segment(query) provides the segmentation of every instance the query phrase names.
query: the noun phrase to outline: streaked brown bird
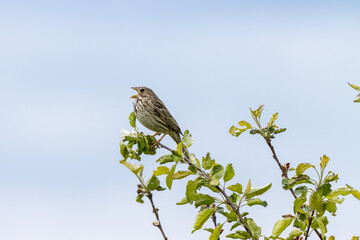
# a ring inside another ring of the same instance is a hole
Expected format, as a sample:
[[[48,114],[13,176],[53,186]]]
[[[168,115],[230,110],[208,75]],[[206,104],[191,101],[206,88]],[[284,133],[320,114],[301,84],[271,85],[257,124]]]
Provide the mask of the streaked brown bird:
[[[177,144],[181,142],[181,138],[182,132],[178,124],[174,118],[170,113],[163,102],[162,102],[154,92],[154,91],[147,87],[132,87],[132,89],[136,90],[137,94],[130,97],[135,99],[133,104],[134,108],[134,112],[136,117],[142,125],[151,130],[156,132],[154,136],[163,133],[164,135],[153,145],[157,145],[164,137],[167,133]]]

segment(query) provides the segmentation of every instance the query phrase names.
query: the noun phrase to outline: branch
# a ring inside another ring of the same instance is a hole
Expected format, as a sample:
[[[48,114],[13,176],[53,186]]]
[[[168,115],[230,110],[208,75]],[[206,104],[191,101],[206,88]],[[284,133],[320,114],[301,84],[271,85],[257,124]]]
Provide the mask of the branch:
[[[159,215],[158,213],[159,209],[155,207],[152,196],[152,193],[151,192],[147,192],[146,196],[148,197],[151,203],[153,209],[153,213],[155,214],[157,221],[153,222],[153,225],[157,227],[158,227],[161,232],[163,236],[164,240],[167,240],[168,239],[165,234],[162,227],[160,220]]]
[[[309,232],[313,217],[315,211],[312,211],[311,217],[310,217],[309,221],[309,225],[305,236],[305,240],[307,240],[309,235]],[[321,234],[320,237],[321,239]]]
[[[240,222],[252,238],[253,236],[253,235],[251,231],[245,222],[239,210],[235,204],[231,201],[229,197],[226,193],[221,187],[217,186],[215,186],[223,196],[225,198],[226,202],[236,213],[238,217]],[[200,175],[208,179],[212,178],[205,172],[194,164],[190,162],[190,161],[187,157],[183,156],[184,161],[188,164],[188,165],[193,166],[196,168]],[[171,152],[175,151],[161,143],[159,143],[159,146]]]
[[[274,148],[272,144],[271,143],[271,139],[266,139],[265,137],[266,142],[271,150],[271,151],[273,155],[274,160],[275,160],[279,167],[282,172],[283,177],[288,178],[287,169],[284,168],[281,164],[277,156]],[[311,223],[314,212],[315,211],[313,211],[309,221],[309,228],[308,228],[305,240],[307,239],[307,238]],[[320,239],[320,240],[324,240],[323,239],[321,235],[317,229],[314,229],[314,230]],[[296,199],[297,197],[294,192],[293,188],[290,188],[290,190],[294,198]]]
[[[215,228],[218,226],[217,224],[215,211],[212,215],[212,218]],[[220,240],[220,236],[219,235],[218,240]]]

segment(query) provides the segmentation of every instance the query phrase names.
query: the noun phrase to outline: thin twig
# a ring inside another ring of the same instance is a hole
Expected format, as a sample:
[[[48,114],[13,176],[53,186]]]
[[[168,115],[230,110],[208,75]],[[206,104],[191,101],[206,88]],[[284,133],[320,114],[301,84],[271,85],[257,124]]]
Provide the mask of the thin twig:
[[[271,139],[267,139],[265,138],[267,144],[271,150],[274,159],[278,165],[281,171],[282,171],[283,177],[288,178],[287,170],[282,166],[278,158],[274,148],[272,144],[271,143]],[[310,227],[312,219],[314,212],[313,210],[311,217],[309,221],[309,227],[306,236],[305,240],[307,239],[307,237]],[[322,236],[321,235],[317,229],[314,229],[314,230],[320,239],[323,240]],[[290,190],[292,194],[295,199],[297,198],[293,189],[294,188],[290,188]]]
[[[215,228],[218,226],[216,219],[216,216],[215,211],[212,215],[212,218]],[[220,236],[219,235],[218,240],[220,240]]]
[[[309,220],[309,225],[305,236],[305,240],[307,240],[309,235],[309,232],[313,217],[315,211],[312,211],[311,216]],[[321,238],[321,235],[320,236]]]
[[[225,199],[225,203],[229,205],[236,213],[238,217],[240,222],[252,238],[253,235],[250,229],[245,222],[239,210],[235,204],[234,204],[226,193],[221,187],[217,186],[215,186],[223,196]],[[192,166],[194,166],[200,174],[202,176],[210,180],[211,178],[208,174],[191,162],[190,161],[187,157],[183,156],[184,161],[189,165]],[[175,151],[161,143],[159,143],[159,146],[171,152]],[[259,239],[257,238],[255,238],[255,240]]]
[[[151,203],[153,209],[153,213],[155,214],[157,220],[158,221],[153,223],[154,225],[154,226],[158,227],[161,232],[163,236],[164,240],[167,240],[168,239],[165,234],[160,221],[159,215],[158,213],[159,209],[155,207],[152,196],[152,193],[151,192],[147,192],[146,196],[148,197]]]

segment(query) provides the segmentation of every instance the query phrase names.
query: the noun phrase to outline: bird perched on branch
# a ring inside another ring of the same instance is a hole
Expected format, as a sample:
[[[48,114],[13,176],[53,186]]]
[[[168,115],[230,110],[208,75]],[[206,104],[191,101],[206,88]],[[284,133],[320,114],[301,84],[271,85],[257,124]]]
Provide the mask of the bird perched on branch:
[[[182,132],[178,124],[174,118],[170,113],[163,102],[162,102],[154,92],[154,91],[147,87],[131,87],[138,93],[130,97],[135,99],[133,104],[134,108],[134,112],[136,117],[142,125],[151,130],[156,132],[154,136],[163,133],[163,136],[153,145],[158,145],[160,142],[167,134],[178,144],[181,142],[181,138]]]

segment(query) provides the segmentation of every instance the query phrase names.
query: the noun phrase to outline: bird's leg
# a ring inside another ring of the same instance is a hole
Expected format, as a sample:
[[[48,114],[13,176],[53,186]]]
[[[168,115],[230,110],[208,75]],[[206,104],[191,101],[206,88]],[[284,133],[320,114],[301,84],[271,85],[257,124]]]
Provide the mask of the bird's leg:
[[[154,137],[162,133],[159,132],[156,132],[153,136]]]
[[[160,142],[167,134],[165,132],[162,137],[153,144],[152,143],[151,147],[158,146]]]

